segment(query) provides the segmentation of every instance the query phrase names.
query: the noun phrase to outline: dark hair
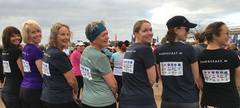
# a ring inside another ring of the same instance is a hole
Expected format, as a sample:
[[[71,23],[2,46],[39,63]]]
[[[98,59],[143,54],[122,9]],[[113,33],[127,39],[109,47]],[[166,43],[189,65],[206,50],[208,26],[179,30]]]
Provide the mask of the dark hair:
[[[125,52],[127,48],[124,42],[123,41],[119,41],[117,44],[117,45],[123,53],[124,52]]]
[[[205,32],[199,33],[201,32],[198,32],[193,35],[195,35],[195,39],[198,40],[199,43],[203,43],[206,39],[205,34]]]
[[[172,28],[168,30],[166,36],[165,35],[166,40],[170,43],[174,43],[175,41],[176,35],[177,35],[174,30],[174,28]]]
[[[19,35],[21,39],[20,42],[21,44],[22,40],[22,37],[20,32],[18,28],[17,30],[17,28],[12,26],[10,26],[6,27],[3,31],[2,38],[3,48],[6,49],[10,48],[10,47],[14,46],[10,41],[12,40],[10,40],[13,35],[15,34]],[[15,47],[21,47],[19,46],[21,45],[17,46]]]
[[[219,37],[221,30],[222,32],[221,28],[223,25],[227,25],[223,22],[214,22],[210,24],[206,27],[206,28],[204,32],[205,35],[208,42],[208,43],[213,41],[213,38],[214,36]]]
[[[145,20],[141,20],[137,21],[134,25],[133,30],[133,34],[134,34],[140,31],[141,27],[144,23],[148,23],[151,24],[149,21]],[[135,41],[136,36],[135,38],[134,36],[132,40]]]

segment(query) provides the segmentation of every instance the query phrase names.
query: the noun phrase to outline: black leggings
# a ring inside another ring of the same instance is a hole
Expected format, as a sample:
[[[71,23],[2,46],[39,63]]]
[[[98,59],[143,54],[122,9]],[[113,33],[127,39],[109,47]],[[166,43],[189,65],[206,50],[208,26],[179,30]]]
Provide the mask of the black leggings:
[[[78,90],[77,99],[81,98],[80,97],[80,91],[82,87],[83,89],[83,77],[81,76],[76,76],[76,77],[78,84]]]
[[[4,104],[6,108],[22,108],[21,105],[21,104],[20,100],[19,95],[15,95],[6,93],[2,93],[2,97],[1,97]]]
[[[77,108],[77,107],[74,102],[65,103],[61,104],[52,104],[47,102],[43,102],[43,104],[44,108]]]
[[[22,105],[22,108],[43,108],[42,103],[40,99],[42,89],[36,89],[24,88],[20,88],[20,97]]]
[[[94,107],[83,104],[82,103],[82,108],[116,108],[116,103],[113,104],[108,106],[102,107]]]

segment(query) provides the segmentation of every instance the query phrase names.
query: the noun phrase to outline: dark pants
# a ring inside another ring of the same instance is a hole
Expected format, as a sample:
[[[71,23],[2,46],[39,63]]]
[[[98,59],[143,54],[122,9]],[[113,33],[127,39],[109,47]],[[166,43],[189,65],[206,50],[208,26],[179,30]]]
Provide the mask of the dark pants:
[[[53,104],[45,102],[43,102],[43,104],[44,108],[77,108],[77,107],[74,102],[65,103],[61,104]]]
[[[199,103],[198,102],[192,103],[180,103],[170,102],[162,101],[161,106],[161,108],[199,108]]]
[[[83,77],[81,76],[76,76],[76,77],[78,84],[78,90],[77,99],[81,98],[80,97],[80,92],[82,87],[83,89]]]
[[[122,83],[122,76],[114,75],[117,82],[118,87],[118,91],[117,92],[119,97],[121,93]]]
[[[22,108],[43,108],[42,103],[40,99],[41,93],[42,90],[40,89],[36,89],[24,88],[20,88],[20,97],[22,105]]]
[[[156,104],[148,105],[129,105],[125,104],[121,104],[120,103],[119,108],[157,108]]]
[[[113,104],[108,106],[102,107],[93,107],[83,104],[82,103],[82,108],[116,108],[116,103]]]
[[[2,97],[1,97],[4,104],[6,108],[23,108],[21,106],[21,102],[19,96],[20,95],[15,95],[6,93],[2,93]]]

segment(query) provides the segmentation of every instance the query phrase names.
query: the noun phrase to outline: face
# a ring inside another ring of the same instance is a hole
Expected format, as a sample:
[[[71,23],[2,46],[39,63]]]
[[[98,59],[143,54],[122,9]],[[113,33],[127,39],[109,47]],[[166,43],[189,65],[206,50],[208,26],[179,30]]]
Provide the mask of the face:
[[[57,39],[57,43],[58,47],[62,49],[67,48],[70,41],[70,33],[69,29],[65,27],[61,27],[58,32]]]
[[[106,30],[102,32],[103,33],[100,33],[99,37],[98,35],[95,41],[94,39],[94,43],[100,48],[103,48],[108,46],[108,39],[109,41],[108,31]]]
[[[29,37],[30,41],[31,42],[35,44],[39,44],[41,41],[42,33],[41,35],[41,30],[40,30],[36,28],[30,28],[30,30],[29,34],[30,38]]]
[[[179,40],[181,40],[185,41],[189,32],[189,28],[187,27],[175,27],[174,29],[176,34],[178,35],[175,37]]]
[[[151,24],[147,23],[143,23],[139,31],[136,33],[135,34],[137,40],[142,43],[151,43],[153,35],[152,30]]]
[[[229,33],[229,29],[226,25],[222,25],[224,26],[221,26],[221,31],[218,37],[216,37],[215,35],[214,40],[216,40],[216,42],[220,45],[227,45],[228,43],[229,37],[230,39]]]
[[[84,45],[79,46],[81,45],[79,45],[76,47],[79,52],[84,52],[82,51],[86,48],[85,47]]]
[[[20,45],[21,41],[21,35],[19,34],[12,34],[10,38],[10,43],[16,46]]]

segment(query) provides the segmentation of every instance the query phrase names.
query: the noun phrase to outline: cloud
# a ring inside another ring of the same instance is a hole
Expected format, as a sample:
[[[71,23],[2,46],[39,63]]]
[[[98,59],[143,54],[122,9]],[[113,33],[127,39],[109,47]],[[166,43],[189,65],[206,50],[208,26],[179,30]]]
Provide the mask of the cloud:
[[[132,31],[133,26],[136,21],[140,19],[147,19],[152,22],[153,30],[155,36],[163,36],[166,32],[166,28],[165,24],[168,19],[175,15],[182,15],[186,16],[189,20],[197,23],[201,25],[205,25],[210,22],[220,19],[230,23],[232,25],[238,25],[239,21],[236,16],[239,16],[240,5],[237,0],[223,0],[219,1],[213,0],[203,0],[199,1],[193,0],[183,0],[185,1],[174,0],[108,0],[42,0],[38,1],[34,0],[1,0],[0,3],[0,26],[1,32],[6,26],[11,25],[15,26],[19,28],[22,22],[28,19],[33,19],[37,20],[40,24],[43,32],[43,39],[42,43],[46,44],[48,42],[49,32],[51,27],[53,23],[60,21],[64,22],[69,25],[73,33],[73,41],[80,40],[86,40],[84,32],[85,26],[92,21],[97,20],[104,20],[108,28],[109,32],[110,39],[113,40],[116,33],[119,40],[131,39]]]

